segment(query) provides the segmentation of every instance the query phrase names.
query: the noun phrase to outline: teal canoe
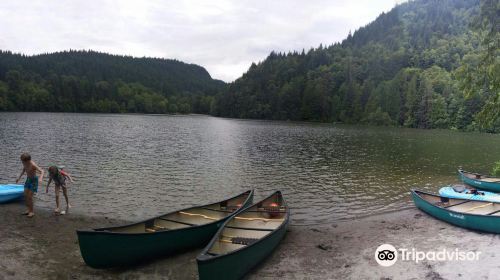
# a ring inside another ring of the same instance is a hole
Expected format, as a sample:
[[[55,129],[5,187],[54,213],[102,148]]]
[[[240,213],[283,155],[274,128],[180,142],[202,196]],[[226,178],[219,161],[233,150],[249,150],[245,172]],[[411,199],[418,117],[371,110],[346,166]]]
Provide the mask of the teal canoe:
[[[78,230],[77,233],[81,254],[86,264],[94,268],[101,268],[120,267],[133,265],[156,258],[170,255],[194,248],[202,247],[206,245],[225,221],[252,203],[253,199],[253,189],[239,195],[219,202],[185,209],[158,216],[144,221],[126,225],[88,230]]]
[[[0,203],[4,203],[16,200],[22,198],[24,193],[24,187],[23,185],[13,184],[8,184],[4,185],[0,185]]]
[[[485,175],[469,172],[459,169],[458,172],[460,178],[464,183],[476,188],[488,191],[495,192],[500,192],[500,178],[492,177]]]
[[[460,199],[452,199],[445,197],[416,190],[411,191],[412,198],[416,206],[423,211],[436,218],[457,226],[469,229],[486,232],[495,233],[500,233],[500,203],[490,202],[484,202],[472,200]]]
[[[225,280],[240,279],[254,267],[273,252],[285,235],[289,221],[289,209],[286,205],[281,192],[277,191],[265,199],[245,209],[231,218],[222,226],[214,237],[197,258],[199,279],[204,280],[212,279],[215,280]]]
[[[497,202],[500,203],[500,194],[495,193],[491,192],[483,191],[478,190],[469,188],[464,185],[452,185],[448,186],[445,186],[439,189],[439,195],[450,198],[467,199],[481,201]]]

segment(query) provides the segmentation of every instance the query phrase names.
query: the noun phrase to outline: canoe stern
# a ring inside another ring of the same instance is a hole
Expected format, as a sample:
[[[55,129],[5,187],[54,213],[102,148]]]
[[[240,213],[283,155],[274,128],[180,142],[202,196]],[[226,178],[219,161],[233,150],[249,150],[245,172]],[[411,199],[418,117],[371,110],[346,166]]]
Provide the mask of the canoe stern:
[[[134,234],[122,233],[115,233],[95,231],[77,231],[81,254],[86,264],[94,268],[104,268],[124,266],[141,263],[156,258],[172,255],[187,250],[201,247],[210,241],[211,237],[216,233],[221,223],[215,223],[204,226],[185,229],[153,233]]]
[[[217,257],[210,256],[205,253],[197,257],[199,280],[225,280],[240,279],[254,267],[267,258],[276,248],[284,237],[286,233],[288,223],[259,242],[247,247],[243,250],[238,250],[226,255],[224,255]]]

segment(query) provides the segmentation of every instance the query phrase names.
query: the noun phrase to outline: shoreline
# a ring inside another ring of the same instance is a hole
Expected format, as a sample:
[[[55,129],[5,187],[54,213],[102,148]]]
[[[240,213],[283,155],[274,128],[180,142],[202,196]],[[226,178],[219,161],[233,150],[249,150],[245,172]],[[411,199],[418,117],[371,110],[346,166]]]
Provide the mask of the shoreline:
[[[208,114],[194,113],[189,113],[185,114],[179,113],[136,113],[126,112],[122,113],[102,112],[60,112],[52,111],[54,112],[36,111],[0,111],[0,113],[37,113],[60,114],[83,114],[106,115],[115,115],[148,116],[199,116],[210,117],[228,120],[248,121],[267,122],[276,122],[288,124],[305,124],[328,125],[340,125],[351,126],[388,128],[407,129],[425,131],[442,131],[466,133],[494,135],[498,135],[498,133],[476,130],[463,130],[451,128],[417,128],[400,126],[372,125],[364,123],[350,123],[337,121],[333,122],[326,122],[310,120],[288,120],[266,119],[241,118],[217,116]]]
[[[415,208],[408,209],[349,220],[336,221],[330,224],[308,226],[292,224],[280,245],[268,259],[252,271],[247,279],[395,279],[399,278],[414,279],[454,279],[489,278],[494,276],[493,271],[498,269],[496,253],[500,248],[497,235],[475,232],[456,227],[435,219]],[[64,216],[54,216],[49,209],[37,209],[36,215],[32,220],[21,216],[23,203],[0,204],[0,209],[4,217],[0,221],[0,279],[38,279],[42,278],[61,279],[112,279],[123,278],[146,279],[197,279],[197,270],[195,258],[202,249],[197,249],[171,257],[163,258],[135,267],[106,270],[96,270],[85,265],[79,251],[75,230],[87,228],[119,224],[123,221],[100,217],[93,217],[70,213]],[[415,248],[421,251],[444,249],[482,252],[478,261],[422,261],[418,263],[407,261],[399,261],[391,267],[378,266],[374,258],[375,248],[384,243],[392,244],[397,248]]]

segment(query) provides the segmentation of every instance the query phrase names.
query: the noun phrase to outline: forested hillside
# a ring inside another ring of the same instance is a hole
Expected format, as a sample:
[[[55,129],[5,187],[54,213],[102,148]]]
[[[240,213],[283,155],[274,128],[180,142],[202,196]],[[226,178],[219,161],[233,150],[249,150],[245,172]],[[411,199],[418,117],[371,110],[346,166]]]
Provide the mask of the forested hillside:
[[[199,66],[174,60],[151,58],[140,58],[112,55],[90,51],[69,51],[31,56],[27,56],[0,50],[0,110],[87,112],[98,112],[187,113],[209,113],[212,96],[223,88],[225,84],[221,81],[213,80],[205,69]]]
[[[489,75],[497,76],[499,66],[498,49],[498,17],[500,7],[497,1],[485,0],[483,4],[490,6],[481,11],[479,0],[415,0],[397,6],[389,12],[381,14],[375,21],[349,35],[343,42],[328,46],[320,46],[305,52],[277,53],[273,52],[263,61],[250,67],[247,73],[233,83],[222,93],[218,95],[212,107],[212,114],[225,117],[358,123],[365,123],[381,125],[394,125],[417,128],[450,128],[476,130],[480,128],[477,122],[478,113],[490,104],[497,113],[483,130],[490,131],[500,131],[500,123],[497,108],[500,104],[491,101],[499,96],[498,85],[487,84],[483,73],[473,71],[484,61],[484,26],[478,26],[479,14],[489,10],[492,22],[486,22],[486,28],[494,30],[493,45],[494,50]],[[474,79],[478,87],[469,87]]]

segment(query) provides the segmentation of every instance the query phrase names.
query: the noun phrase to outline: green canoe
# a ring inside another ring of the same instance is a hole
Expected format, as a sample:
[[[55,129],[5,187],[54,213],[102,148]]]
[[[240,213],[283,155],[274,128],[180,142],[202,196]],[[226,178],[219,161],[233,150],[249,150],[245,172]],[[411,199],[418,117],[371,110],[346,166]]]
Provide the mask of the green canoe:
[[[500,178],[497,178],[484,175],[465,171],[459,168],[458,173],[460,178],[464,183],[476,188],[488,191],[496,192],[500,192]]]
[[[78,230],[77,232],[81,254],[86,264],[94,268],[106,268],[136,264],[150,259],[173,254],[189,249],[205,246],[224,222],[229,218],[251,204],[253,200],[253,189],[229,199],[220,202],[189,208],[159,216],[143,221],[127,225],[89,230]]]
[[[462,199],[454,199],[445,197],[416,190],[412,190],[411,194],[415,204],[419,208],[430,215],[454,225],[470,229],[475,230],[493,233],[500,233],[500,203]]]
[[[238,279],[242,278],[245,274],[262,261],[276,248],[284,236],[289,222],[289,210],[285,203],[281,193],[278,191],[265,199],[243,210],[239,213],[227,220],[207,246],[197,258],[199,277],[200,280],[212,279],[216,280]]]

